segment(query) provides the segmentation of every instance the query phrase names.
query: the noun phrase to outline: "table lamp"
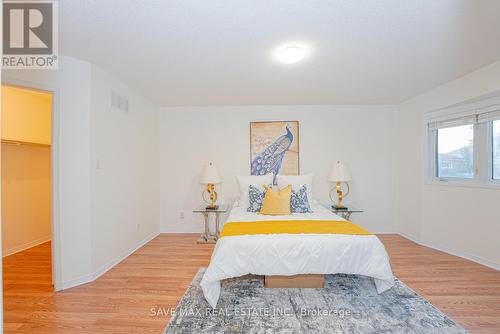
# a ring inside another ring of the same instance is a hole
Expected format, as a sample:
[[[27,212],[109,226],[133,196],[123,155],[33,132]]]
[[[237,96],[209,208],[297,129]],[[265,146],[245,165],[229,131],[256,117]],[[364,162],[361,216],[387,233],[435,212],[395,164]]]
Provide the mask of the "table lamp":
[[[215,184],[221,183],[220,177],[216,167],[211,161],[210,163],[204,166],[200,179],[200,184],[206,184],[206,188],[203,192],[202,195],[203,200],[209,205],[205,208],[208,210],[214,210],[218,209],[218,205],[215,204],[217,199],[217,193],[215,190]],[[206,199],[205,192],[209,193],[209,200]]]
[[[347,196],[350,190],[349,186],[350,176],[346,166],[339,161],[338,161],[332,165],[328,177],[328,181],[336,183],[335,187],[331,189],[330,194],[330,199],[334,202],[336,201],[332,197],[333,191],[336,190],[337,194],[337,204],[332,206],[333,208],[338,209],[347,209],[347,207],[343,206],[342,203],[343,198]],[[347,191],[344,195],[341,188],[342,183],[345,183],[347,187]]]

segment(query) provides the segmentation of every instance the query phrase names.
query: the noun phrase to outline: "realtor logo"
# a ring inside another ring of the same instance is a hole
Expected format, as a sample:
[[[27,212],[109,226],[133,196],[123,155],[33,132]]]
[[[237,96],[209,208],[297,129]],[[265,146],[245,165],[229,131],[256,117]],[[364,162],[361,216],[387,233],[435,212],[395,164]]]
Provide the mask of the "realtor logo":
[[[3,0],[3,51],[2,64],[3,68],[12,69],[57,69],[58,30],[57,21],[57,1],[33,1],[11,0]]]

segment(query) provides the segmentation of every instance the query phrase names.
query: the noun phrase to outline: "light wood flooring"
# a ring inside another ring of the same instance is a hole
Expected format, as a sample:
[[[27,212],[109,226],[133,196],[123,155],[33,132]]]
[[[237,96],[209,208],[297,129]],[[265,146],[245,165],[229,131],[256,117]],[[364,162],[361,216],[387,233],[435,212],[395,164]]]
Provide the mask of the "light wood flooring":
[[[115,333],[162,333],[170,317],[160,314],[159,309],[167,310],[176,306],[200,266],[207,266],[214,246],[196,244],[197,234],[162,234],[137,251],[111,270],[92,283],[55,293],[51,290],[50,257],[50,243],[46,243],[3,259],[4,289],[4,333]],[[472,333],[500,333],[500,272],[488,268],[475,263],[418,245],[398,235],[379,235],[390,256],[394,274],[409,286]]]

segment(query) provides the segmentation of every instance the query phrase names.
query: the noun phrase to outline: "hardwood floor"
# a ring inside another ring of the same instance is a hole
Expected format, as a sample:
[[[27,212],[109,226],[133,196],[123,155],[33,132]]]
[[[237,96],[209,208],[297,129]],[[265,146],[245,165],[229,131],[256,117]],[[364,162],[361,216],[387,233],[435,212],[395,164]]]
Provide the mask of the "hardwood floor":
[[[50,241],[40,245],[10,256],[3,258],[3,279],[4,301],[4,332],[7,333],[15,330],[28,321],[35,306],[52,296],[51,267],[51,250]]]
[[[50,275],[50,243],[44,244],[18,254],[4,258],[4,317],[5,333],[162,333],[170,317],[160,313],[176,306],[198,269],[208,264],[213,246],[196,244],[197,234],[162,234],[153,240],[94,282],[56,293],[51,292]],[[394,273],[405,283],[463,326],[473,333],[500,333],[500,272],[465,260],[418,245],[398,235],[379,235],[390,256]]]

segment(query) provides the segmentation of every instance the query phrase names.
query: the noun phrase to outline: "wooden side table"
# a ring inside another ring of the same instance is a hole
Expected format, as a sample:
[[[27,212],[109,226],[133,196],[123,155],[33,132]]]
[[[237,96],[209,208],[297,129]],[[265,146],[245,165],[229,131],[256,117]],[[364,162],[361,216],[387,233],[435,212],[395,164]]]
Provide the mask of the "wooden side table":
[[[203,215],[204,221],[204,231],[201,235],[197,242],[198,243],[215,243],[218,239],[219,234],[220,230],[220,215],[225,213],[229,210],[227,205],[219,205],[218,209],[208,209],[207,210],[205,206],[201,206],[193,210],[193,213],[199,213]],[[212,214],[215,218],[215,233],[211,235],[209,226],[210,222],[210,217]]]

